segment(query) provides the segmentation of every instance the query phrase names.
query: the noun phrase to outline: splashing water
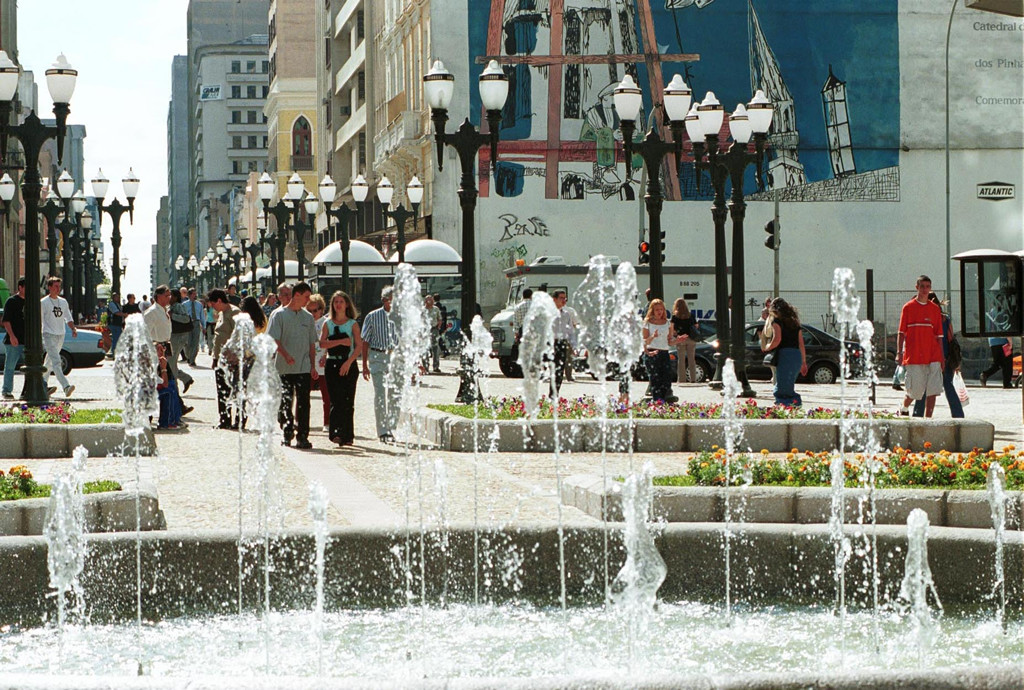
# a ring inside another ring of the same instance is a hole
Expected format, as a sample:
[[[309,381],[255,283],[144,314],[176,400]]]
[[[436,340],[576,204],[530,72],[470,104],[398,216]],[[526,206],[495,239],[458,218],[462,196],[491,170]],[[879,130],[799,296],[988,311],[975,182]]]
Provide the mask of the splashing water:
[[[313,532],[315,543],[315,558],[316,594],[314,616],[314,635],[317,648],[317,675],[323,677],[324,616],[324,582],[325,552],[328,539],[327,513],[329,502],[327,491],[321,482],[315,480],[310,486],[308,505],[313,525]]]
[[[437,458],[434,462],[434,480],[437,497],[438,547],[442,563],[441,567],[443,572],[441,593],[439,603],[442,608],[446,608],[448,600],[449,568],[449,560],[450,528],[448,513],[448,504],[449,482],[447,468],[442,458]]]
[[[874,324],[868,320],[862,320],[857,324],[856,331],[862,354],[862,367],[866,380],[862,389],[864,394],[857,398],[857,407],[864,417],[860,426],[863,436],[861,440],[864,451],[864,460],[861,467],[861,482],[868,490],[867,499],[868,519],[871,529],[865,533],[865,547],[870,557],[866,567],[869,569],[872,603],[872,618],[873,634],[876,652],[880,650],[880,596],[881,578],[878,561],[877,526],[877,477],[882,468],[879,456],[882,450],[874,418],[871,392],[876,381],[876,374],[874,370]],[[862,501],[860,523],[864,522]]]
[[[493,337],[480,316],[474,316],[470,326],[471,339],[466,350],[472,369],[472,376],[481,395],[474,398],[473,433],[473,500],[474,604],[479,604],[480,576],[480,535],[479,502],[480,485],[479,480],[480,463],[479,456],[479,408],[480,398],[487,399],[487,362],[492,349]],[[492,428],[492,435],[496,436],[498,432],[496,420]]]
[[[615,276],[612,272],[609,260],[602,254],[589,259],[587,276],[577,289],[574,299],[574,304],[580,320],[579,343],[586,350],[588,366],[599,382],[600,392],[596,399],[600,422],[601,448],[601,468],[602,484],[607,491],[609,484],[607,452],[608,441],[609,401],[607,386],[612,322],[616,317]],[[607,511],[602,511],[603,541],[603,583],[606,601],[610,598],[609,546],[609,525]]]
[[[243,591],[245,546],[244,545],[244,522],[245,496],[243,439],[244,435],[243,423],[246,395],[246,360],[253,358],[253,340],[255,336],[255,330],[250,316],[245,313],[239,313],[234,318],[234,328],[230,337],[221,350],[221,357],[216,367],[227,381],[231,382],[234,412],[238,426],[238,540],[237,549],[238,589],[237,606],[239,615],[243,612]]]
[[[913,633],[917,646],[917,660],[919,666],[923,666],[925,653],[931,645],[933,637],[933,623],[927,596],[930,591],[940,612],[942,608],[934,583],[928,561],[927,543],[929,527],[928,515],[921,509],[915,508],[907,518],[908,550],[905,565],[905,573],[901,584],[899,596],[904,613],[909,614]]]
[[[89,453],[85,447],[79,446],[74,450],[71,471],[59,473],[53,482],[43,532],[47,545],[47,560],[50,584],[55,591],[58,611],[58,664],[63,667],[63,643],[67,601],[67,594],[73,593],[76,609],[80,615],[84,608],[83,592],[79,579],[85,564],[86,553],[84,508],[82,494],[82,472]]]
[[[856,326],[860,303],[855,287],[855,276],[850,268],[835,268],[830,303],[839,331],[840,347],[840,430],[838,451],[833,454],[830,467],[832,492],[831,499],[830,531],[834,550],[834,575],[836,591],[835,609],[840,618],[840,634],[844,630],[846,613],[845,572],[852,548],[851,544],[844,531],[845,517],[845,468],[847,461],[847,448],[851,437],[853,416],[847,406],[847,387],[850,376],[850,369],[845,341]]]
[[[737,415],[736,401],[742,395],[743,385],[736,375],[734,361],[728,357],[723,368],[723,384],[722,393],[723,397],[722,414],[724,425],[726,456],[725,461],[724,516],[725,605],[726,617],[730,620],[732,613],[731,580],[731,545],[733,529],[732,524],[731,492],[733,480],[731,474],[733,459],[743,436],[743,425]],[[748,477],[744,484],[750,484],[753,477]]]
[[[161,380],[158,374],[159,362],[156,349],[141,314],[131,314],[127,319],[115,353],[114,363],[115,388],[117,397],[122,401],[122,419],[126,436],[132,439],[135,475],[136,551],[136,634],[138,653],[138,674],[142,674],[143,668],[141,644],[142,610],[141,506],[140,499],[141,469],[141,446],[145,430],[149,428],[151,417],[159,415],[159,400],[157,387]]]
[[[275,365],[276,341],[266,334],[258,334],[253,341],[254,359],[249,377],[246,401],[250,420],[254,423],[257,433],[255,460],[250,470],[251,477],[246,483],[254,489],[256,496],[256,530],[263,544],[263,629],[266,666],[270,669],[270,574],[272,567],[270,552],[270,541],[273,531],[279,528],[282,516],[274,438],[281,401],[281,382]]]
[[[634,668],[637,661],[638,640],[644,638],[657,601],[657,593],[667,574],[667,568],[657,548],[649,523],[653,495],[652,478],[655,467],[648,461],[639,473],[632,474],[627,477],[622,488],[622,505],[624,524],[624,540],[627,554],[625,562],[611,586],[611,599],[627,618],[628,636],[628,651],[630,670]]]
[[[526,417],[531,421],[535,421],[540,410],[540,402],[552,392],[554,384],[554,347],[553,324],[559,313],[548,293],[539,291],[532,296],[530,307],[524,319],[518,363],[523,371],[522,386]]]
[[[995,554],[993,595],[997,602],[996,614],[998,623],[1005,629],[1006,589],[1004,559],[1005,523],[1006,518],[1005,483],[1005,471],[1000,464],[994,462],[990,465],[987,477],[987,491],[994,531]]]
[[[551,397],[552,423],[554,442],[554,458],[556,485],[557,529],[559,550],[560,602],[563,611],[567,606],[565,573],[564,528],[562,509],[562,481],[558,416],[559,401],[555,389],[553,324],[559,313],[551,297],[545,292],[537,292],[532,297],[530,307],[524,319],[519,358],[518,362],[524,374],[522,385],[525,409],[524,430],[529,430],[528,421],[535,421],[540,410],[540,403],[546,391]]]
[[[408,264],[400,264],[396,270],[391,314],[397,336],[397,345],[392,351],[386,386],[391,386],[396,392],[400,412],[399,423],[400,436],[405,450],[403,475],[406,501],[406,534],[410,536],[412,478],[410,474],[413,459],[410,438],[419,431],[411,427],[420,403],[419,373],[421,365],[429,349],[430,329],[424,306],[421,286],[414,268]],[[415,455],[415,470],[418,499],[420,594],[420,604],[426,606],[426,579],[425,574],[426,530],[424,509],[423,462],[422,450],[417,443]],[[407,604],[413,600],[412,544],[407,535],[404,563]]]

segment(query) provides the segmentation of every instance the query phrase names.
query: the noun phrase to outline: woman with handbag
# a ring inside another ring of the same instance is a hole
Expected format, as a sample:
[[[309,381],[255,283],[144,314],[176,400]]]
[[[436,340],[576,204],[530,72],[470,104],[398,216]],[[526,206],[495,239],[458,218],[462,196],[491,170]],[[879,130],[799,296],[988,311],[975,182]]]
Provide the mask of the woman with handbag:
[[[332,442],[341,446],[354,444],[354,401],[359,368],[354,364],[362,348],[360,327],[357,321],[358,314],[349,294],[337,290],[331,297],[329,317],[321,326],[320,347],[327,352],[325,371],[330,399],[329,437]]]
[[[695,321],[684,298],[677,298],[674,303],[671,320],[677,339],[676,343],[677,351],[677,384],[683,384],[687,382],[696,383],[696,365],[695,358],[696,342],[695,338],[696,330]]]
[[[672,394],[671,381],[671,366],[669,348],[677,343],[675,330],[670,323],[664,302],[660,299],[653,299],[649,304],[643,326],[642,333],[645,351],[645,364],[649,377],[651,398],[655,401],[675,402],[679,399]]]
[[[776,369],[775,385],[773,391],[776,404],[794,407],[802,405],[802,398],[795,390],[795,383],[798,376],[807,374],[806,353],[799,317],[796,309],[780,297],[773,300],[769,309],[769,315],[771,319],[771,337],[766,348],[762,341],[762,350],[768,353],[765,358],[765,365],[774,365]]]

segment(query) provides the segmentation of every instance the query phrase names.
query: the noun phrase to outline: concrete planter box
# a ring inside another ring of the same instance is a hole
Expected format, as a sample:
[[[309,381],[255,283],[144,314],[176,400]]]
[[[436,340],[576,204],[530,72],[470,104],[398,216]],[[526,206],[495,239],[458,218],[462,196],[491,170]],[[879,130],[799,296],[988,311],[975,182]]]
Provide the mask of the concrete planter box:
[[[559,421],[559,447],[564,452],[598,452],[604,442],[610,452],[624,452],[631,445],[635,452],[695,452],[725,445],[724,425],[721,420],[634,420],[632,429],[625,419],[608,420],[604,425],[597,419]],[[491,444],[491,436],[496,426],[498,433],[496,445],[497,452],[552,452],[554,448],[554,425],[549,419],[527,424],[524,420],[476,421],[423,407],[409,420],[415,433],[443,450],[457,452],[473,452],[475,423],[478,452],[486,452]],[[969,452],[975,448],[991,451],[994,440],[994,425],[983,420],[967,419],[954,420],[888,419],[875,422],[876,435],[883,449],[901,447],[920,452],[925,450],[924,443],[929,442],[933,451]],[[755,420],[742,422],[743,435],[737,451],[786,452],[793,448],[803,451],[829,451],[837,448],[839,441],[839,420],[802,420]]]
[[[932,526],[983,529],[993,529],[987,491],[883,489],[875,492],[876,524],[905,525],[908,514],[915,508],[925,510]],[[831,514],[831,489],[824,487],[808,487],[800,488],[755,486],[731,489],[729,495],[731,520],[750,523],[801,524],[827,524]],[[654,517],[665,522],[724,522],[726,491],[721,487],[655,487],[653,498]],[[573,475],[563,481],[562,502],[599,519],[622,521],[621,484],[609,480],[607,486],[596,475]],[[863,489],[847,489],[844,494],[846,523],[855,524],[861,520],[862,508],[865,522],[868,509],[868,492]],[[1006,494],[1006,530],[1024,531],[1024,493],[1009,490]]]
[[[83,497],[86,531],[92,533],[134,531],[136,526],[136,512],[135,491],[122,491],[88,494]],[[42,535],[50,502],[49,498],[36,498],[0,502],[0,536],[29,536]],[[166,522],[155,491],[143,488],[139,496],[139,505],[142,531],[166,530]]]
[[[71,457],[74,449],[81,445],[89,451],[90,457],[120,456],[134,453],[134,441],[126,437],[123,426],[119,424],[71,425],[41,424],[2,424],[0,428],[0,459],[43,459]],[[143,456],[152,456],[156,448],[152,430],[147,429],[141,438],[140,449]]]

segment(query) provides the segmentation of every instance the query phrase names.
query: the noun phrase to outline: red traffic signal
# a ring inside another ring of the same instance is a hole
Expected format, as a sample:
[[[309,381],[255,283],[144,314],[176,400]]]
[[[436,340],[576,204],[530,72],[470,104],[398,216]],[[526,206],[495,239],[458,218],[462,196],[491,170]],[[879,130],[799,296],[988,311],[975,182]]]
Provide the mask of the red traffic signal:
[[[650,263],[650,243],[646,241],[642,241],[639,245],[639,255],[638,264],[645,264]]]

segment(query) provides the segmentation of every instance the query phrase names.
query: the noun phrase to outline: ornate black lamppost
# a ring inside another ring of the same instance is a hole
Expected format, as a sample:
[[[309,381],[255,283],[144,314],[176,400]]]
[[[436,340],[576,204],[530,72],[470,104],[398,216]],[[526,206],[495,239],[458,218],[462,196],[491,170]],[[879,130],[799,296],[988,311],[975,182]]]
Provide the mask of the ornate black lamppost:
[[[80,191],[73,194],[74,180],[64,171],[41,210],[42,215],[46,218],[49,228],[48,238],[50,275],[57,275],[58,244],[63,246],[61,278],[65,295],[74,314],[85,313],[85,301],[82,296],[84,282],[80,281],[82,265],[77,251],[78,235],[82,214],[86,207],[86,199]]]
[[[280,281],[286,280],[285,259],[285,249],[289,229],[293,230],[295,237],[299,280],[304,279],[305,250],[304,245],[306,231],[313,229],[313,219],[319,207],[319,200],[305,189],[304,184],[298,173],[293,173],[287,184],[288,195],[279,201],[274,206],[270,206],[270,201],[276,193],[276,184],[268,173],[264,173],[257,183],[258,193],[263,203],[265,214],[275,216],[278,244]],[[299,215],[300,203],[306,212],[307,221],[302,221]]]
[[[39,239],[38,218],[41,183],[38,167],[41,148],[48,139],[56,138],[58,165],[62,164],[63,147],[70,99],[74,91],[77,74],[63,55],[59,55],[53,66],[46,71],[47,86],[54,104],[55,126],[44,125],[35,113],[31,112],[22,124],[9,125],[12,108],[20,76],[20,68],[12,62],[4,51],[0,51],[0,161],[7,162],[7,137],[13,136],[19,140],[24,151],[25,167],[22,189],[25,206],[25,274],[28,300],[30,304],[39,298]],[[41,310],[29,308],[25,314],[25,382],[21,398],[30,405],[43,405],[49,401],[44,378],[41,321]]]
[[[462,171],[458,193],[462,210],[462,284],[461,321],[464,338],[468,341],[477,298],[475,230],[475,212],[478,194],[475,177],[475,160],[481,146],[489,146],[491,150],[491,165],[493,170],[497,163],[499,131],[503,108],[508,94],[508,77],[493,59],[479,77],[479,90],[482,103],[486,111],[489,133],[485,135],[478,131],[467,118],[455,133],[447,133],[448,108],[452,99],[454,87],[454,77],[438,60],[423,78],[425,97],[431,108],[431,117],[434,125],[438,168],[443,171],[444,147],[448,145],[455,149],[459,157]],[[456,400],[467,404],[480,398],[470,359],[463,353],[460,364],[460,388]]]
[[[683,120],[692,102],[692,91],[677,73],[663,92],[663,112],[669,121],[672,133],[672,141],[664,141],[660,136],[657,125],[652,126],[641,142],[633,142],[636,125],[636,120],[642,105],[642,92],[631,75],[627,75],[613,93],[613,102],[620,121],[628,177],[631,173],[632,153],[638,153],[642,158],[646,168],[648,181],[645,201],[649,224],[650,270],[651,298],[665,299],[663,274],[664,246],[661,218],[664,196],[661,181],[661,169],[665,156],[671,153],[675,155],[676,172],[681,162],[683,139]]]
[[[184,257],[182,255],[178,255],[177,259],[176,259],[174,264],[175,270],[175,281],[179,284],[183,283],[183,278],[182,271],[186,264]]]
[[[128,204],[124,206],[116,197],[110,205],[103,204],[109,184],[102,171],[98,172],[97,177],[91,181],[94,196],[96,199],[99,216],[96,221],[101,227],[103,212],[109,214],[113,223],[113,227],[111,239],[112,249],[112,292],[120,293],[120,256],[119,252],[121,240],[120,227],[120,218],[126,210],[129,215],[129,221],[133,224],[134,198],[136,198],[140,182],[130,167],[128,175],[122,181],[124,192],[127,198]]]
[[[83,281],[83,304],[93,309],[97,303],[96,287],[101,278],[101,273],[98,269],[97,245],[93,242],[92,237],[93,218],[89,210],[85,209],[83,213],[78,216],[78,228],[76,235],[81,237],[81,241],[83,245],[83,251],[79,263],[82,270]],[[83,204],[85,200],[84,194],[80,191],[76,194],[76,198],[81,197]]]
[[[708,92],[704,100],[693,107],[684,120],[687,133],[693,145],[693,152],[696,168],[710,171],[715,196],[712,206],[712,214],[715,225],[716,283],[716,305],[718,330],[719,354],[714,383],[721,385],[721,370],[727,353],[733,360],[737,378],[742,382],[744,398],[754,395],[747,378],[745,366],[745,321],[743,307],[745,299],[745,263],[743,229],[746,205],[743,194],[745,168],[752,163],[756,164],[758,185],[762,186],[762,164],[766,139],[773,115],[773,105],[759,89],[747,106],[739,104],[728,120],[733,143],[726,152],[720,151],[719,134],[724,117],[724,109],[712,92]],[[728,290],[726,271],[725,222],[726,209],[724,187],[727,179],[731,182],[732,194],[727,208],[733,221],[732,246],[732,290]],[[736,307],[732,312],[731,325],[726,325],[730,294]],[[755,143],[754,153],[747,150],[752,135]]]
[[[351,187],[352,196],[356,204],[356,210],[352,209],[343,201],[334,206],[338,187],[329,175],[325,175],[319,186],[319,191],[328,219],[328,226],[324,233],[326,241],[321,242],[321,249],[335,241],[340,241],[342,256],[342,290],[349,292],[349,272],[350,224],[354,221],[361,222],[363,215],[363,206],[370,187],[361,173],[353,181]]]
[[[416,220],[418,213],[418,209],[423,197],[423,185],[415,175],[407,186],[406,191],[408,200],[412,206],[412,210],[408,210],[401,203],[397,208],[390,209],[391,202],[394,194],[394,186],[387,177],[383,178],[377,187],[377,196],[382,206],[385,217],[389,217],[396,222],[399,263],[405,262],[405,223],[410,219]]]

